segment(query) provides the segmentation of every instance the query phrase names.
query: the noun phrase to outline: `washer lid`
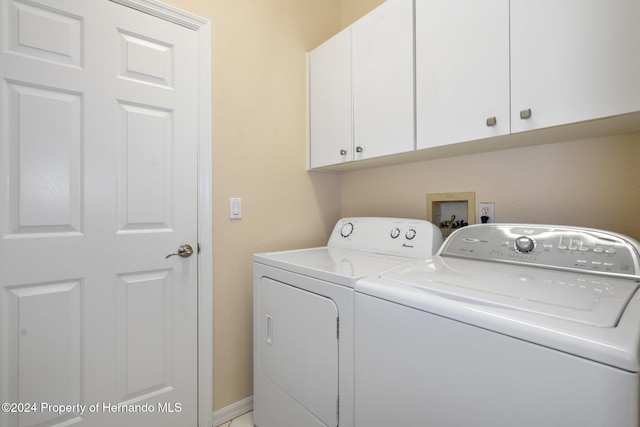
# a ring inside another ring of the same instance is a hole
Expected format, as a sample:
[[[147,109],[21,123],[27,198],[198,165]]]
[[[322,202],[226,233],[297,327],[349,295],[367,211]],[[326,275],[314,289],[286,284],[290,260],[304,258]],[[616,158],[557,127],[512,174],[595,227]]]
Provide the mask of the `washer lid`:
[[[434,259],[406,264],[377,276],[372,275],[359,280],[355,286],[356,293],[367,295],[499,333],[633,372],[640,372],[640,294],[636,280],[538,268],[462,259],[434,257]]]
[[[411,258],[379,254],[355,250],[327,247],[319,247],[307,249],[255,254],[254,261],[263,264],[334,283],[346,286],[353,287],[355,282],[364,276],[381,272],[415,260]]]
[[[586,274],[511,265],[500,265],[489,262],[451,258],[434,257],[434,259],[410,264],[384,273],[381,278],[391,282],[400,283],[408,286],[420,293],[432,293],[450,299],[490,307],[508,308],[512,313],[521,311],[599,327],[615,327],[631,298],[638,288],[638,283],[632,280]],[[402,303],[415,306],[425,299],[417,298]],[[390,288],[386,298],[393,298],[393,292]]]

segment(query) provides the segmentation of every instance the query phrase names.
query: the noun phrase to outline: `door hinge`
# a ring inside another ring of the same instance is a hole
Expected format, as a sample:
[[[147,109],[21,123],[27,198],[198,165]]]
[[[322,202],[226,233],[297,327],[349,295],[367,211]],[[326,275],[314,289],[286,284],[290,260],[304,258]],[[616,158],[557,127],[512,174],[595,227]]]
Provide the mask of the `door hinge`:
[[[336,336],[338,340],[339,338],[339,318],[336,318]]]

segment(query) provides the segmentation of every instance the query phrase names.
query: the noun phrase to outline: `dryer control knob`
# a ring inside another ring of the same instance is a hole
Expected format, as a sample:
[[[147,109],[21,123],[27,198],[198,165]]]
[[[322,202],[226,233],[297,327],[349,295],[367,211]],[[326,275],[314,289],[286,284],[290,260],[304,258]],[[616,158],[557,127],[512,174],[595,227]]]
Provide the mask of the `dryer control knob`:
[[[518,238],[517,238],[515,242],[516,249],[521,252],[529,252],[533,250],[535,246],[535,242],[530,238],[526,236],[522,236]]]
[[[405,237],[407,240],[411,240],[415,238],[416,234],[416,230],[414,229],[410,229],[405,233]]]
[[[346,238],[352,234],[354,227],[352,223],[348,222],[349,223],[344,224],[341,229],[341,236]]]
[[[390,234],[391,238],[395,239],[399,237],[400,233],[400,229],[396,227],[397,228],[392,229],[391,233]]]

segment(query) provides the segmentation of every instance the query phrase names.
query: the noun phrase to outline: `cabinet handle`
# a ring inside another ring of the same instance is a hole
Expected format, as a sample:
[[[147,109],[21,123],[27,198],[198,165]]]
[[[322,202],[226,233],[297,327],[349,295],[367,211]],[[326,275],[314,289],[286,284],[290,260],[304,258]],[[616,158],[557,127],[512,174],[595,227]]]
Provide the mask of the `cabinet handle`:
[[[520,118],[523,119],[527,119],[531,118],[532,112],[532,110],[531,109],[527,109],[525,110],[521,110],[520,113]]]
[[[486,119],[486,125],[489,127],[495,126],[497,124],[497,120],[496,117],[490,117]]]
[[[343,156],[345,156],[347,153],[347,151],[343,149],[340,150],[340,155]]]
[[[356,152],[360,153],[364,150],[363,149],[361,146],[357,146],[355,150],[356,150]]]

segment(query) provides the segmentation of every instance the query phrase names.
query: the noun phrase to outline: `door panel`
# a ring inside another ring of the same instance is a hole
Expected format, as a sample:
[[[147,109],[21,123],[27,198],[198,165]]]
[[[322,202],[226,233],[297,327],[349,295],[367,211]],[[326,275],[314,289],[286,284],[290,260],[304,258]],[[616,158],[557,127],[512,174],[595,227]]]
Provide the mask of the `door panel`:
[[[82,310],[82,283],[78,279],[53,283],[36,283],[7,289],[7,302],[5,318],[11,326],[5,341],[15,358],[19,357],[16,371],[10,372],[9,382],[15,384],[19,381],[19,388],[10,390],[9,398],[2,401],[19,402],[48,402],[52,404],[62,404],[69,401],[80,402],[82,397],[82,373],[80,364],[82,351]],[[56,423],[78,417],[77,413],[62,415],[40,410],[21,414],[21,425],[33,425],[43,422]],[[42,381],[42,374],[47,374],[47,381]]]
[[[45,87],[14,81],[5,81],[7,104],[6,114],[9,126],[9,133],[6,143],[7,147],[9,183],[8,200],[3,204],[6,218],[2,234],[6,236],[17,235],[25,236],[43,233],[82,232],[81,166],[82,138],[82,94],[66,91],[62,89]]]
[[[68,424],[92,426],[110,425],[144,427],[197,426],[197,256],[164,258],[185,243],[197,247],[197,99],[198,45],[196,32],[109,1],[60,0],[32,1],[0,0],[0,21],[3,29],[0,48],[0,291],[0,401],[43,404],[100,405],[93,411],[77,411],[61,415],[40,410],[28,413],[0,413],[2,427]]]
[[[6,4],[8,17],[5,28],[9,28],[7,40],[9,51],[40,59],[78,67],[82,67],[82,36],[83,26],[81,17],[59,9],[52,9],[46,4],[29,3],[21,1],[13,1]]]
[[[173,65],[172,45],[162,41],[149,39],[140,34],[131,33],[121,29],[119,29],[121,44],[120,66],[121,72],[119,76],[131,80],[165,87],[169,88],[173,87],[172,73]]]
[[[137,400],[141,397],[160,392],[171,386],[171,350],[172,346],[171,331],[171,307],[173,300],[171,293],[172,284],[170,270],[120,275],[119,280],[119,346],[127,350],[119,354],[120,389],[119,393],[121,402]]]
[[[121,164],[119,180],[121,185],[120,198],[120,232],[126,232],[148,230],[171,230],[172,186],[172,127],[173,115],[171,111],[145,106],[132,105],[120,102],[120,123],[122,128],[121,143]]]

